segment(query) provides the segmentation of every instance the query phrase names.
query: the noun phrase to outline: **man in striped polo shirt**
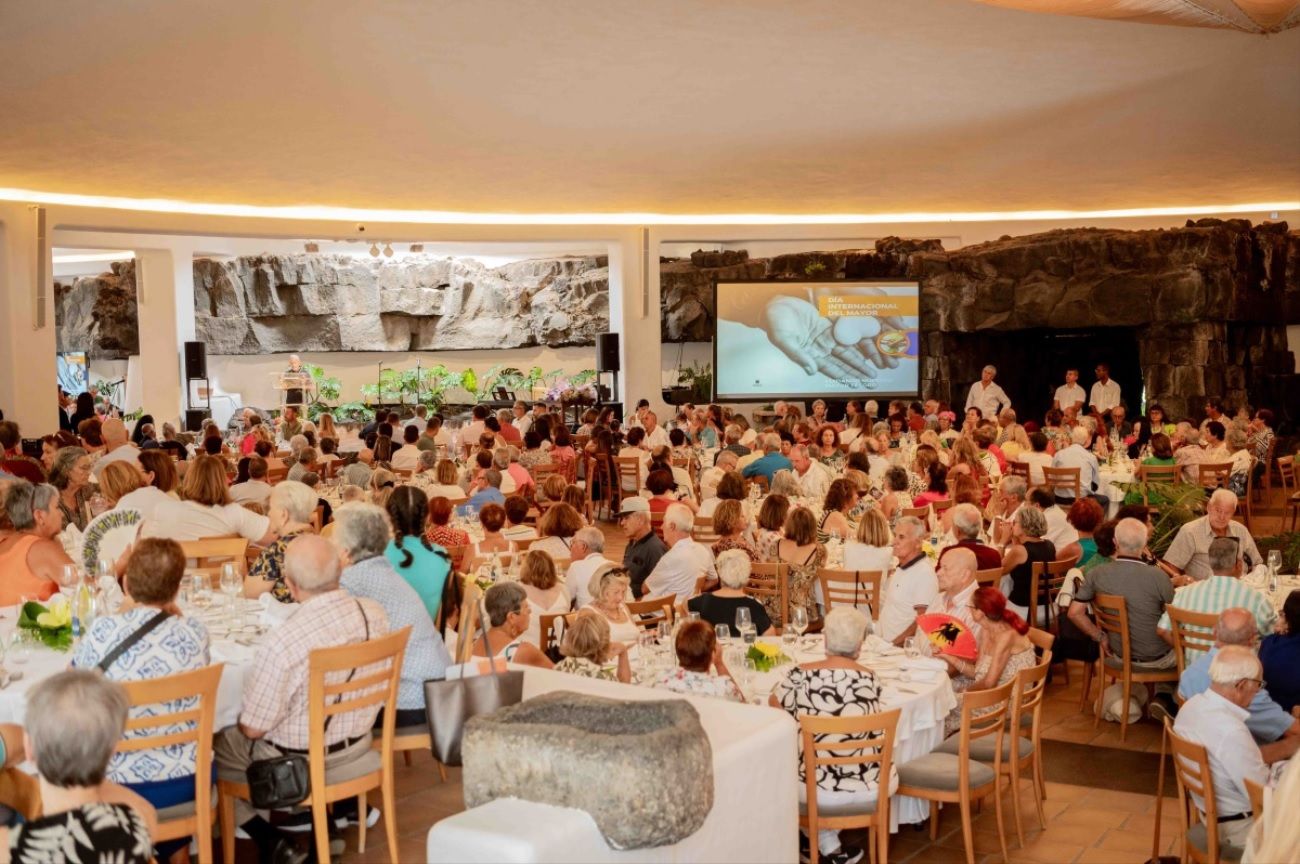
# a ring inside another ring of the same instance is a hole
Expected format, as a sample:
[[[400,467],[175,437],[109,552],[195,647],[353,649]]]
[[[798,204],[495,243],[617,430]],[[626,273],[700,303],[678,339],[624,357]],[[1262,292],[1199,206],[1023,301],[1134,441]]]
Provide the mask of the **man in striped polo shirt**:
[[[1212,575],[1178,589],[1170,605],[1192,612],[1218,615],[1226,609],[1238,607],[1250,612],[1255,621],[1260,639],[1271,633],[1276,619],[1276,612],[1263,594],[1241,581],[1242,566],[1238,538],[1231,536],[1214,538],[1209,545],[1207,556]],[[1157,632],[1168,644],[1173,645],[1172,627],[1167,610],[1157,623]],[[1204,652],[1188,650],[1186,658],[1189,664]]]

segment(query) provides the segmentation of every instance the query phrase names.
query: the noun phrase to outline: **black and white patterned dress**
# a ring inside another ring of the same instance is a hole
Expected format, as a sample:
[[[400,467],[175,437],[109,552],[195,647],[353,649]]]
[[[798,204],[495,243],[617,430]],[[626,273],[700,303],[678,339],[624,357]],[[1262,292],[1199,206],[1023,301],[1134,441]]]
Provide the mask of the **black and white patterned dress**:
[[[880,712],[879,689],[875,676],[868,671],[845,669],[805,669],[794,665],[778,683],[774,692],[781,707],[796,718],[800,715],[839,717],[860,717]],[[816,785],[823,790],[846,792],[875,791],[879,780],[879,763],[819,766]],[[818,735],[817,742],[866,741],[878,737],[880,733],[874,735]],[[799,782],[807,782],[800,738]],[[851,755],[850,751],[837,751],[834,756]]]
[[[9,839],[11,861],[15,864],[143,864],[152,860],[153,852],[149,831],[143,819],[128,805],[97,802],[32,821],[10,830]]]

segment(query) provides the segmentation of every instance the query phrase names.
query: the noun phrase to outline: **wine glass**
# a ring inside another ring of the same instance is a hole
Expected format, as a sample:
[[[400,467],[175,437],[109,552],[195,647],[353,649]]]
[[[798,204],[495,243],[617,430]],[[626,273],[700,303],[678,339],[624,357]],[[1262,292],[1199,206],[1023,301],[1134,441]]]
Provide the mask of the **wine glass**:
[[[798,606],[792,609],[791,614],[791,629],[801,638],[809,627],[809,619],[806,607]]]
[[[205,573],[195,573],[192,577],[190,602],[199,610],[206,610],[211,604],[213,598],[211,580],[209,575]]]
[[[229,599],[227,604],[232,621],[235,617],[238,597],[242,592],[243,586],[243,578],[235,563],[232,561],[223,563],[220,581],[220,590]]]
[[[1282,568],[1282,555],[1281,551],[1277,549],[1273,549],[1268,552],[1267,557],[1267,566],[1270,572],[1274,576],[1280,575]]]

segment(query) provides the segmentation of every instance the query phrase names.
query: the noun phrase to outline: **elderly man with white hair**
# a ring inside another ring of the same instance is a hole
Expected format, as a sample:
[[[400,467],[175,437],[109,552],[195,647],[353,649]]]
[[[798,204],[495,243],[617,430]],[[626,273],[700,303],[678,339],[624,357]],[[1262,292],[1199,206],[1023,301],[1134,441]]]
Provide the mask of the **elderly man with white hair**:
[[[356,503],[341,506],[336,512],[332,541],[338,548],[343,569],[339,585],[350,595],[372,599],[384,608],[390,627],[397,629],[410,626],[411,632],[406,645],[397,700],[397,728],[420,726],[426,723],[423,681],[445,677],[451,658],[418,593],[392,566],[385,554],[392,536],[387,513],[376,505]]]
[[[1269,766],[1246,725],[1249,704],[1262,683],[1262,668],[1258,659],[1249,649],[1239,646],[1229,646],[1220,650],[1210,666],[1210,688],[1187,701],[1179,711],[1174,726],[1176,735],[1206,747],[1214,791],[1220,845],[1217,860],[1239,860],[1247,836],[1253,824],[1250,798],[1245,785],[1246,779],[1264,785],[1269,779]],[[1205,803],[1200,795],[1192,792],[1193,801],[1203,814]]]
[[[879,612],[879,633],[882,639],[901,646],[915,631],[916,617],[924,612],[938,597],[939,587],[934,567],[922,549],[922,544],[928,535],[928,530],[921,520],[912,516],[904,516],[898,519],[893,533],[892,552],[899,562],[885,586],[884,599]]]
[[[789,470],[793,467],[790,459],[781,453],[782,442],[780,436],[775,433],[765,433],[761,439],[761,444],[763,455],[743,466],[741,470],[744,477],[748,478],[760,475],[766,478],[770,484],[775,473],[780,470]]]
[[[603,556],[605,541],[604,534],[599,528],[588,526],[577,531],[570,541],[569,550],[570,563],[564,581],[573,594],[574,609],[582,609],[592,600],[589,590],[589,582],[597,570],[604,566],[612,566],[616,564]]]
[[[1097,594],[1119,595],[1125,598],[1130,630],[1130,646],[1134,665],[1154,669],[1176,666],[1175,654],[1157,632],[1160,619],[1174,596],[1174,588],[1168,576],[1158,568],[1144,563],[1141,556],[1148,540],[1147,525],[1135,519],[1127,518],[1120,521],[1115,528],[1116,559],[1091,569],[1075,593],[1068,611],[1068,618],[1086,634],[1099,644],[1103,654],[1121,655],[1122,647],[1120,634],[1109,634],[1109,639],[1088,617],[1088,604]]]
[[[1011,400],[1002,388],[993,381],[998,371],[991,365],[986,365],[982,371],[980,380],[973,384],[969,391],[964,410],[968,410],[973,407],[979,408],[983,417],[988,418],[997,417],[1002,410],[1011,407]]]
[[[96,461],[93,467],[93,478],[98,481],[103,466],[118,461],[125,461],[139,468],[139,448],[130,441],[130,437],[122,420],[115,418],[108,418],[102,424],[102,435],[106,451]]]
[[[700,477],[700,493],[702,499],[715,498],[718,484],[726,473],[737,470],[739,457],[733,451],[724,450],[719,453],[714,465],[702,471]]]
[[[361,643],[389,633],[389,622],[383,606],[371,599],[355,597],[340,589],[340,554],[330,542],[315,535],[302,535],[291,542],[285,555],[285,579],[298,607],[291,616],[264,636],[244,683],[239,723],[221,730],[214,741],[214,754],[221,776],[244,777],[249,763],[289,753],[306,753],[309,738],[308,673],[310,655],[313,650]],[[339,768],[366,757],[371,752],[372,730],[380,706],[372,705],[335,715],[325,732],[327,778]],[[276,840],[275,831],[242,800],[236,800],[236,821],[267,853]],[[410,605],[423,611],[417,595]]]
[[[1247,609],[1234,607],[1223,610],[1219,616],[1214,629],[1215,646],[1208,652],[1198,652],[1200,656],[1188,665],[1180,677],[1178,692],[1182,700],[1188,700],[1212,687],[1212,679],[1210,669],[1214,660],[1222,650],[1230,646],[1239,646],[1254,652],[1258,644],[1258,635],[1252,614]],[[1271,762],[1291,757],[1300,743],[1300,721],[1293,717],[1271,698],[1267,690],[1260,686],[1246,707],[1249,713],[1245,723],[1261,750],[1265,761]],[[1170,703],[1164,703],[1167,715],[1172,716],[1177,713]]]
[[[820,462],[810,456],[808,445],[798,444],[791,449],[790,458],[794,477],[798,485],[800,495],[818,501],[824,500],[833,478],[829,469]]]
[[[695,594],[696,580],[702,576],[706,577],[706,588],[716,585],[717,576],[713,555],[708,547],[698,543],[691,536],[694,525],[694,514],[685,505],[673,504],[665,510],[663,522],[663,535],[669,551],[661,557],[645,583],[646,595],[653,597],[674,594],[678,603],[684,603]]]
[[[950,548],[949,553],[940,561],[937,574],[938,596],[927,606],[926,613],[937,613],[951,615],[964,623],[978,642],[981,625],[973,618],[972,607],[973,596],[979,585],[975,578],[977,563],[974,553],[970,549]],[[974,679],[962,679],[962,685],[954,684],[962,689]],[[954,667],[948,669],[950,676],[959,677]]]
[[[737,458],[749,455],[751,449],[740,443],[741,439],[744,435],[744,431],[741,426],[733,422],[728,424],[724,430],[724,446],[715,458],[715,466],[723,453],[733,453]]]
[[[1088,425],[1081,423],[1071,431],[1071,444],[1055,454],[1051,467],[1055,469],[1068,468],[1079,468],[1079,488],[1082,495],[1095,498],[1105,511],[1109,504],[1109,498],[1097,492],[1101,487],[1100,469],[1097,458],[1089,449],[1094,433]],[[1055,486],[1054,493],[1058,504],[1066,508],[1075,502],[1074,486]]]
[[[1002,567],[1002,556],[996,549],[981,542],[979,537],[983,527],[983,518],[978,508],[971,504],[964,503],[954,506],[951,510],[951,518],[952,532],[957,541],[955,545],[944,548],[938,559],[940,564],[951,553],[959,549],[965,549],[973,554],[977,562],[977,569],[990,569]]]
[[[1208,554],[1211,542],[1218,537],[1234,537],[1238,544],[1238,556],[1247,571],[1261,563],[1263,559],[1248,529],[1242,524],[1233,520],[1238,504],[1238,496],[1226,489],[1219,489],[1212,494],[1206,507],[1206,515],[1182,524],[1162,561],[1175,572],[1199,580],[1209,578],[1213,573]]]

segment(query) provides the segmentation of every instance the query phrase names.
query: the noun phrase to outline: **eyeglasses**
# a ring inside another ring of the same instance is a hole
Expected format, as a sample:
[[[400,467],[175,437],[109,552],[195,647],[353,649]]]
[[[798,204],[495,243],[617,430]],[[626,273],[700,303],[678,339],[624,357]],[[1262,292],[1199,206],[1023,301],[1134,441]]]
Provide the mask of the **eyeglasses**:
[[[1246,679],[1240,679],[1238,683],[1241,684],[1253,684],[1257,687],[1262,687],[1264,683],[1263,679],[1257,678],[1250,678]]]

